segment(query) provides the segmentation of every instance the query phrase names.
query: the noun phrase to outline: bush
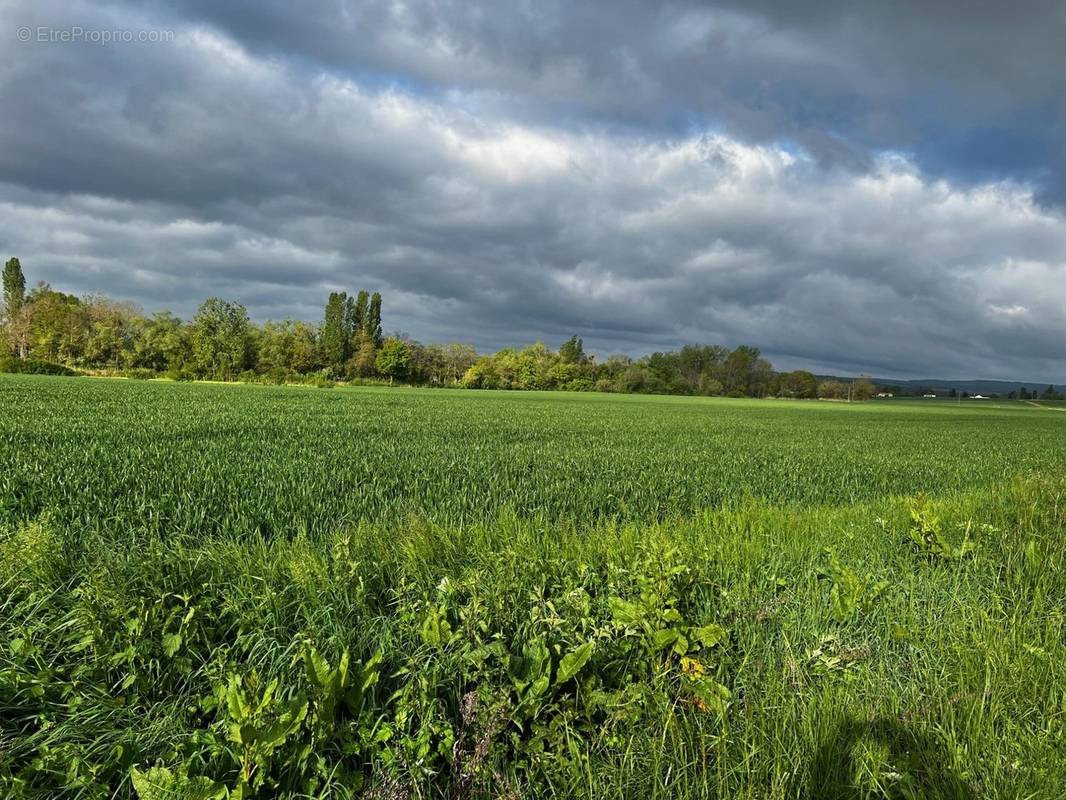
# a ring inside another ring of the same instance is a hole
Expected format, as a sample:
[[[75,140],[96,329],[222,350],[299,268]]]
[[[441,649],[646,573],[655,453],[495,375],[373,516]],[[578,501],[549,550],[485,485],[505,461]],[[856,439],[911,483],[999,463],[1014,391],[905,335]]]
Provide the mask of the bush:
[[[147,380],[155,378],[157,374],[155,371],[149,368],[131,368],[124,371],[124,376],[130,379],[141,380]]]
[[[0,359],[0,372],[19,374],[53,375],[62,376],[78,376],[78,372],[65,366],[48,362],[28,359],[18,359],[10,357]]]
[[[172,368],[165,373],[165,376],[170,379],[175,381],[184,382],[193,381],[195,377],[191,371],[185,368]]]
[[[282,385],[289,382],[295,382],[299,380],[299,376],[286,368],[278,366],[270,369],[262,375],[260,379],[262,383],[273,385]]]

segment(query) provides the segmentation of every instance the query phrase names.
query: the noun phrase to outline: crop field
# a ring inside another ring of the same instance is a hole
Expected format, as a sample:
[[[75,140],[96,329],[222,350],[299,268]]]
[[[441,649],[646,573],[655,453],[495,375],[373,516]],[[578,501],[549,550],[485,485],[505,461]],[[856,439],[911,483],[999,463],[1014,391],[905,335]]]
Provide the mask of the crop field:
[[[413,389],[316,389],[0,375],[0,796],[18,798],[617,798],[1062,798],[1066,785],[1066,414],[1022,402],[885,401],[865,404]]]
[[[836,505],[925,491],[938,493],[986,485],[1026,471],[1052,475],[1066,464],[1065,421],[1023,403],[959,406],[952,402],[922,401],[857,405],[611,395],[370,389],[319,391],[298,388],[94,380],[64,381],[33,378],[0,377],[0,402],[8,410],[0,424],[3,444],[0,483],[5,518],[29,518],[47,508],[64,523],[80,528],[177,534],[330,532],[353,520],[384,521],[416,513],[443,525],[493,520],[503,511],[584,525],[604,517],[649,522],[694,513],[749,496],[782,506]]]

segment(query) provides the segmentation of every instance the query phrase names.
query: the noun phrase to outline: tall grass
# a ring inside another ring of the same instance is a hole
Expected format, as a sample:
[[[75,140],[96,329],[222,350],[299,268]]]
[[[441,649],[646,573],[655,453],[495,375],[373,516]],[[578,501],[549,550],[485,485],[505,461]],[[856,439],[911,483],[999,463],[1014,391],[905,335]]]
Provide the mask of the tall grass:
[[[950,496],[933,503],[946,536],[958,540],[967,525],[978,531],[974,553],[952,561],[919,552],[909,539],[908,500],[899,499],[836,509],[781,510],[755,501],[655,524],[607,523],[587,529],[510,516],[460,529],[412,519],[398,525],[361,524],[325,536],[172,538],[93,535],[74,542],[48,521],[21,527],[6,537],[2,551],[4,649],[0,681],[5,737],[0,769],[6,796],[129,796],[131,767],[161,766],[232,788],[239,784],[240,748],[226,738],[227,710],[216,698],[235,679],[278,680],[283,697],[315,697],[301,661],[310,646],[334,666],[346,650],[355,664],[382,659],[368,714],[339,717],[327,741],[308,726],[293,732],[263,769],[257,796],[350,796],[358,785],[397,796],[638,797],[1059,797],[1066,786],[1066,643],[1062,533],[1066,518],[1066,482],[1032,478]],[[693,644],[682,653],[645,642],[640,623],[620,624],[611,603],[648,596],[650,607],[677,611],[654,618],[653,627],[721,625],[727,637],[710,647]],[[513,661],[543,643],[556,678],[562,658],[590,641],[593,653],[578,673],[531,702]],[[886,589],[840,618],[825,549],[833,548],[845,569],[890,579]],[[720,706],[704,703],[687,676],[694,662],[728,692]],[[292,771],[309,745],[325,762]],[[181,644],[168,654],[167,636],[181,630]]]

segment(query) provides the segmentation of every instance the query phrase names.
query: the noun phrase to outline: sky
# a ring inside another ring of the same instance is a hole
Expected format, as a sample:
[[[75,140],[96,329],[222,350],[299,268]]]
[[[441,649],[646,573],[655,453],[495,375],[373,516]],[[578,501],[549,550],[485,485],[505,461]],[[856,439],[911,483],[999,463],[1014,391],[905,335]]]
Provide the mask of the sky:
[[[896,377],[997,378],[1066,383],[1066,58],[1066,5],[1059,2],[897,2],[840,1],[679,3],[468,0],[452,2],[237,0],[3,0],[0,8],[0,256],[20,256],[28,281],[79,294],[98,292],[188,317],[211,294],[243,302],[254,319],[319,319],[329,291],[379,290],[384,296],[384,325],[424,341],[465,341],[485,350],[580,335],[591,352],[639,355],[695,342],[758,345],[778,368]]]

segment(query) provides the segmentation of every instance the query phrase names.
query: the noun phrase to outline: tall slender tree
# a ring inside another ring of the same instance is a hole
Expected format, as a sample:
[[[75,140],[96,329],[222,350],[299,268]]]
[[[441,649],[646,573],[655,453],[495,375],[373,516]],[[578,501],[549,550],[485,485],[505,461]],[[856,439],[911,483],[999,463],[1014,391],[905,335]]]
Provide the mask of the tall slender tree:
[[[12,319],[17,317],[25,301],[25,278],[18,258],[13,257],[5,263],[3,274],[3,297],[7,318]]]
[[[363,343],[367,320],[368,311],[369,295],[366,290],[360,290],[357,295],[352,316],[351,349],[353,353],[357,352]]]
[[[347,302],[347,295],[343,292],[331,292],[327,302],[320,337],[321,348],[326,361],[329,366],[338,368],[343,365],[348,354],[348,338],[346,334],[345,313]]]
[[[380,293],[374,292],[370,297],[368,313],[367,311],[365,330],[367,340],[372,342],[376,348],[381,348],[383,341],[382,327],[381,320],[381,309],[382,303]]]
[[[361,326],[357,324],[356,303],[356,299],[354,295],[350,295],[346,297],[344,305],[344,321],[343,330],[345,341],[346,361],[355,350],[355,342],[358,330]]]

